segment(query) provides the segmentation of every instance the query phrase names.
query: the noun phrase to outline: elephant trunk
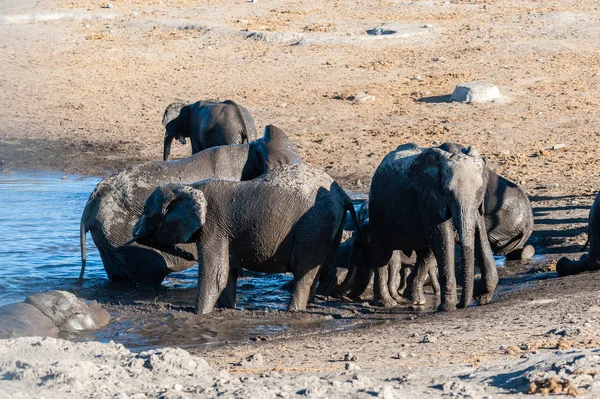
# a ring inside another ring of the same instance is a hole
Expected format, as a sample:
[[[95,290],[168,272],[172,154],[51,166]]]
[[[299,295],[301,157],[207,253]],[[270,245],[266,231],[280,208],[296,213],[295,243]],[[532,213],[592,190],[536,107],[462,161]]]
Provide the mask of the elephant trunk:
[[[460,245],[462,252],[461,263],[463,275],[463,291],[459,307],[467,307],[471,302],[473,298],[474,286],[474,260],[475,256],[474,251],[474,237],[476,230],[477,220],[477,216],[468,210],[470,208],[463,208],[453,213],[452,219],[454,226],[458,233],[460,240]]]
[[[592,257],[588,254],[584,254],[579,260],[573,261],[565,257],[563,257],[558,261],[556,266],[556,270],[559,276],[565,276],[577,274],[585,272],[590,271],[600,270],[600,262]]]
[[[164,140],[163,159],[163,161],[167,161],[169,157],[170,153],[171,145],[174,138],[173,136],[168,133],[165,133]]]

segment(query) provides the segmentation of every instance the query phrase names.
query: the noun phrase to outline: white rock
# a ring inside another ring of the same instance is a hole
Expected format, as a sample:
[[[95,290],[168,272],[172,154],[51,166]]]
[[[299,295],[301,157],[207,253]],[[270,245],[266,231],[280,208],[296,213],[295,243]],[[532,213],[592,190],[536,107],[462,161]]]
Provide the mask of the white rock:
[[[464,102],[471,103],[469,102],[478,103],[491,102],[501,98],[500,92],[496,86],[488,82],[466,82],[456,86],[450,98],[450,101]]]
[[[375,101],[375,97],[374,95],[366,94],[368,93],[358,92],[354,97],[353,101],[357,103],[364,103],[371,102]]]
[[[567,147],[566,146],[566,144],[562,144],[563,143],[559,144],[556,144],[552,146],[552,150],[557,150],[563,148]]]

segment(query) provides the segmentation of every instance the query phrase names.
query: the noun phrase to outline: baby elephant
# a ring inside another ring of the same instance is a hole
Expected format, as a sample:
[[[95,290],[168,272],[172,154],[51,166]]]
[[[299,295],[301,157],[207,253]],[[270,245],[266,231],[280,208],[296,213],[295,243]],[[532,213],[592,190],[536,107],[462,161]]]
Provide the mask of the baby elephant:
[[[96,329],[105,325],[111,320],[108,312],[100,307],[96,301],[87,304],[69,292],[61,291],[49,291],[47,292],[33,294],[26,298],[24,302],[9,304],[0,307],[0,338],[7,338],[19,336],[55,336],[61,331],[65,332]]]
[[[580,259],[576,261],[573,261],[563,256],[558,262],[556,268],[557,272],[560,276],[564,276],[576,274],[588,271],[600,270],[600,192],[594,202],[590,211],[589,217],[588,234],[588,241],[590,249],[589,253],[582,255]]]
[[[341,237],[347,209],[356,223],[356,215],[350,198],[330,176],[323,172],[301,164],[281,166],[253,180],[240,182],[214,179],[206,180],[191,185],[171,184],[158,187],[146,201],[143,214],[134,228],[134,241],[156,247],[167,247],[182,243],[196,242],[198,251],[198,282],[195,306],[196,313],[210,313],[217,302],[223,307],[235,307],[236,282],[239,268],[266,273],[293,273],[295,285],[288,310],[304,310],[314,291],[321,267],[334,261]]]
[[[166,129],[164,138],[163,161],[168,159],[172,142],[174,138],[185,144],[186,138],[190,138],[193,154],[211,147],[223,145],[248,143],[257,139],[257,134],[253,119],[248,110],[230,100],[220,102],[206,100],[187,105],[179,103],[170,104],[166,109],[163,118],[163,124]]]

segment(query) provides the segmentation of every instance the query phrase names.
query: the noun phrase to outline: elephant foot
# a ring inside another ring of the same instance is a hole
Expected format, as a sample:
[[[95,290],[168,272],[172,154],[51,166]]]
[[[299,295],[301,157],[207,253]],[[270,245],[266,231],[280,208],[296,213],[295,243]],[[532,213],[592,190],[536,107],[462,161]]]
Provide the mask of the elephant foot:
[[[487,294],[476,296],[475,299],[480,305],[485,305],[491,303],[493,300],[493,293],[487,293]]]
[[[398,303],[401,303],[405,301],[401,296],[394,292],[392,292],[391,295],[393,300]]]
[[[440,312],[444,312],[456,310],[456,303],[448,302],[446,302],[439,305],[438,304],[437,311]]]
[[[535,250],[533,246],[527,244],[524,248],[513,251],[506,255],[507,259],[510,260],[528,260],[532,258],[535,254]]]
[[[385,296],[387,297],[382,297],[377,299],[374,303],[378,306],[385,307],[392,307],[397,305],[398,303],[390,296]]]
[[[424,293],[421,291],[417,291],[415,290],[411,296],[411,301],[413,305],[425,305],[426,301]]]

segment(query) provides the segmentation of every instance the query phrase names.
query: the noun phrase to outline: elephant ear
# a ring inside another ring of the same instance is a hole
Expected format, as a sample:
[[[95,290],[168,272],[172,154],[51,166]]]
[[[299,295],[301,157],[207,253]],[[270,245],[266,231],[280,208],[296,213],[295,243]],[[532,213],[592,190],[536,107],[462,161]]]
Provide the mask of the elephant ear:
[[[186,105],[185,103],[177,102],[175,103],[169,104],[166,108],[163,115],[162,123],[163,127],[167,128],[166,127],[169,122],[178,117],[182,108]]]
[[[207,203],[202,191],[193,188],[188,186],[181,186],[174,189],[175,199],[169,203],[165,210],[165,213],[161,223],[155,235],[156,242],[165,245],[172,245],[191,242],[194,234],[205,224]]]
[[[440,220],[445,220],[449,218],[449,208],[439,204],[445,204],[445,198],[439,198],[443,193],[443,188],[445,177],[448,167],[451,153],[445,151],[435,147],[424,149],[421,157],[419,166],[422,171],[422,181],[415,184],[423,201],[430,201],[433,203],[423,209],[437,209]],[[426,204],[419,204],[424,206]]]
[[[283,130],[273,125],[266,126],[262,140],[265,146],[267,155],[266,158],[268,168],[271,169],[284,165],[291,164],[298,164],[303,163],[296,146],[288,137]]]

